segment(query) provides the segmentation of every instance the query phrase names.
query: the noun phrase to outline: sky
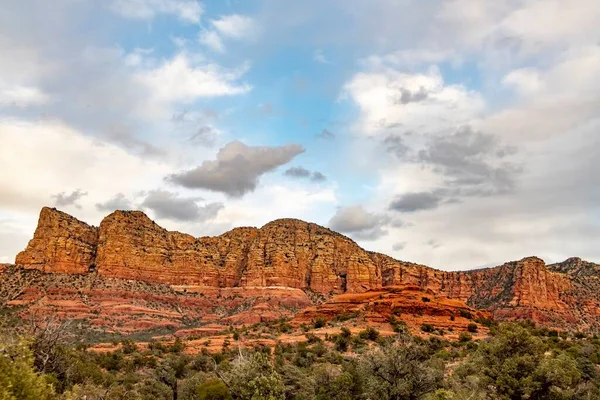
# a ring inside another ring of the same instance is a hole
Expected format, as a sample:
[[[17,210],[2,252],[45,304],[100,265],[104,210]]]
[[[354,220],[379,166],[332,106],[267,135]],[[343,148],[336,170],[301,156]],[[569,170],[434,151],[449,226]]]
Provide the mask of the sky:
[[[0,22],[0,262],[11,262],[32,236],[41,206],[53,206],[95,226],[115,209],[141,209],[163,227],[200,236],[218,235],[236,226],[259,226],[278,218],[297,218],[326,226],[350,237],[366,249],[447,270],[460,270],[497,265],[536,254],[550,264],[575,256],[600,263],[600,3],[596,0],[307,0],[299,2],[275,0],[3,0]]]

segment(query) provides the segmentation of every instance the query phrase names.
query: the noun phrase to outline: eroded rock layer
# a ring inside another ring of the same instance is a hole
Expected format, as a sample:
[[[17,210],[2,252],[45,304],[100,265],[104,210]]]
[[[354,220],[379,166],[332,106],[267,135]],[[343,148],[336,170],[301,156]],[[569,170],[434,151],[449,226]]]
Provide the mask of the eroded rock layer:
[[[573,259],[547,267],[541,258],[531,257],[493,268],[460,272],[442,271],[364,250],[349,238],[315,224],[292,219],[282,219],[271,222],[260,228],[237,228],[216,237],[200,237],[164,230],[140,211],[116,211],[105,218],[97,229],[59,211],[44,207],[33,238],[25,250],[16,257],[16,265],[26,269],[36,269],[45,273],[91,275],[106,279],[130,280],[204,292],[232,288],[247,290],[259,288],[284,288],[299,289],[314,299],[326,299],[333,295],[347,293],[360,293],[388,287],[410,285],[434,296],[458,300],[478,309],[489,310],[496,319],[531,319],[554,326],[565,324],[582,328],[600,328],[600,272],[595,264]]]

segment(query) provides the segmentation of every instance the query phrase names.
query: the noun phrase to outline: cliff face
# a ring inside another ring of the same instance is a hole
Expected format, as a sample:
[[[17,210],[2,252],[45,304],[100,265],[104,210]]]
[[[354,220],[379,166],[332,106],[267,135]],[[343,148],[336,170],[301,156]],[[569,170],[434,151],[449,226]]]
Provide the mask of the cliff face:
[[[530,319],[556,325],[567,323],[585,327],[599,326],[600,271],[594,264],[575,259],[547,267],[541,259],[532,257],[488,269],[460,272],[439,271],[422,265],[400,261],[378,253],[367,252],[347,237],[315,224],[292,219],[276,220],[260,228],[236,228],[220,236],[195,238],[190,235],[164,230],[140,211],[117,211],[106,217],[97,229],[55,209],[43,208],[34,237],[25,250],[17,256],[16,264],[27,269],[37,269],[46,273],[94,274],[107,279],[123,279],[176,286],[189,290],[244,288],[284,287],[314,292],[325,298],[335,294],[363,292],[382,288],[409,285],[436,296],[458,300],[476,308],[488,310],[498,319]]]
[[[140,211],[117,211],[106,217],[97,229],[55,209],[43,208],[33,241],[17,256],[16,264],[28,268],[35,268],[50,273],[85,273],[95,270],[102,276],[113,278],[132,279],[149,282],[212,287],[249,287],[280,286],[309,289],[324,294],[362,291],[381,286],[380,272],[368,253],[347,238],[318,225],[291,219],[278,220],[259,228],[236,228],[220,236],[195,238],[190,235],[164,230]]]
[[[87,273],[95,260],[98,238],[98,229],[78,220],[67,214],[54,209],[44,207],[41,211],[37,228],[32,239],[25,250],[17,255],[15,263],[27,269],[37,269],[44,272],[55,273],[65,273],[78,274]]]

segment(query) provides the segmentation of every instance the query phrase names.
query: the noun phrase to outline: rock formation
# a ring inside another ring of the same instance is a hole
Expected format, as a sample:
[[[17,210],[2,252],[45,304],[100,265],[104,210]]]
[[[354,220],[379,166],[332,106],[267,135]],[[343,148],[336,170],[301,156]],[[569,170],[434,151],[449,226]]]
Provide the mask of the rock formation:
[[[41,211],[37,228],[32,239],[25,250],[17,255],[15,263],[28,269],[37,269],[44,272],[53,273],[67,273],[76,274],[87,273],[93,265],[95,260],[98,240],[98,229],[78,220],[67,214],[54,209],[44,207]]]
[[[492,268],[461,272],[440,271],[426,266],[397,260],[379,253],[367,252],[347,237],[315,224],[292,219],[282,219],[271,222],[260,228],[237,228],[216,237],[200,237],[164,230],[140,211],[116,211],[105,218],[97,229],[66,214],[51,208],[43,208],[38,226],[26,249],[17,256],[16,265],[25,269],[35,269],[47,274],[75,274],[110,280],[131,280],[151,285],[163,285],[187,293],[214,293],[225,290],[239,290],[243,293],[264,288],[278,289],[287,288],[303,293],[303,299],[295,302],[300,308],[308,303],[308,298],[325,300],[332,295],[358,293],[384,288],[409,285],[434,296],[458,300],[478,309],[489,310],[496,319],[530,319],[556,326],[564,324],[586,328],[600,328],[600,272],[597,265],[574,259],[546,267],[542,259],[531,257]]]

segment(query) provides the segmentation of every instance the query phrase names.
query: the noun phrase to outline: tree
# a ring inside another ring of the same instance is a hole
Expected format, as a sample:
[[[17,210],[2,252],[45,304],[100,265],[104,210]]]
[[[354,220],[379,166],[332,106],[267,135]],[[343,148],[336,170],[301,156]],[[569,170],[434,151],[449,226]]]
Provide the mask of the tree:
[[[315,394],[313,398],[317,400],[350,400],[356,398],[353,394],[353,390],[355,383],[352,375],[348,371],[344,371],[342,367],[338,365],[329,364],[325,364],[317,367],[313,370],[313,374],[315,383]]]
[[[214,379],[210,379],[199,385],[196,392],[198,400],[228,400],[233,399],[228,389],[223,382],[219,379]]]
[[[185,356],[179,356],[171,355],[160,363],[157,367],[155,371],[156,376],[161,383],[171,388],[173,400],[177,400],[178,388],[178,380],[183,378],[185,375],[188,358]]]
[[[426,394],[434,391],[440,387],[443,377],[443,370],[431,361],[426,347],[418,344],[411,337],[402,337],[399,343],[381,346],[366,353],[358,361],[358,366],[360,373],[364,380],[364,390],[369,398],[384,400],[412,400],[421,399]]]
[[[457,369],[457,376],[462,377],[463,381],[467,379],[476,380],[481,388],[492,394],[494,399],[531,399],[544,397],[531,397],[535,393],[539,393],[540,382],[535,379],[536,370],[542,361],[544,356],[545,347],[541,339],[532,335],[526,328],[515,324],[507,324],[500,327],[498,334],[489,341],[481,344],[470,360],[466,362]]]
[[[0,332],[0,400],[42,400],[51,398],[54,393],[53,389],[46,381],[43,376],[38,374],[34,367],[34,358],[28,342],[22,338],[16,338],[12,336],[6,335]]]
[[[242,400],[283,400],[285,391],[281,376],[275,371],[270,361],[269,355],[259,352],[249,358],[241,355],[234,361],[231,370],[223,375],[224,382],[231,392],[234,398]]]

